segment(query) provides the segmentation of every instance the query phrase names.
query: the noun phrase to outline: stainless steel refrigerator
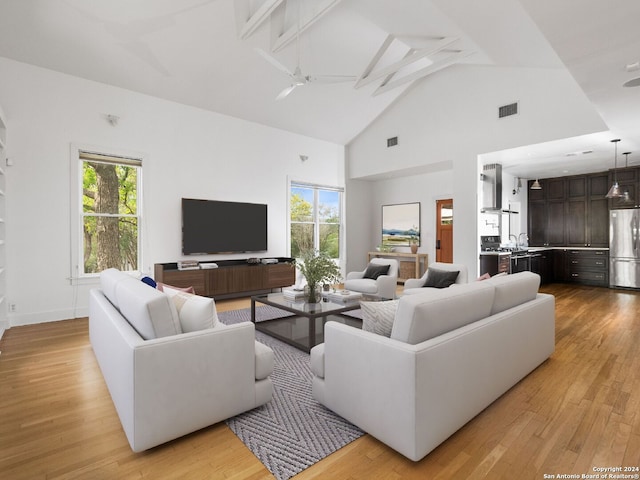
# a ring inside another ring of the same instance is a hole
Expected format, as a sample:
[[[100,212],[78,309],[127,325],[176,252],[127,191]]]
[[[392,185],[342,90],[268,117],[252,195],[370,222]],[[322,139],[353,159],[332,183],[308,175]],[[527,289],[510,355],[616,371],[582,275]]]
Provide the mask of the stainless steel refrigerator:
[[[609,235],[610,255],[610,286],[640,288],[640,209],[619,209],[610,211]]]

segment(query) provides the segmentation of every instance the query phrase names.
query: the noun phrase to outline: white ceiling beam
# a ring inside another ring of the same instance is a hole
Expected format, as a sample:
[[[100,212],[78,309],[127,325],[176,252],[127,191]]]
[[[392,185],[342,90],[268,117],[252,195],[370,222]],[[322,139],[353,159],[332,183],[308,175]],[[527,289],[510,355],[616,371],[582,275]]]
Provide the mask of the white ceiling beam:
[[[389,34],[385,39],[383,43],[355,83],[354,88],[358,88],[361,81],[368,76],[375,67],[394,40],[396,36]]]
[[[387,84],[398,72],[399,71],[394,71],[385,77],[382,81],[379,86],[383,86]],[[406,56],[402,58],[405,58],[411,55],[415,52],[415,49],[411,49],[404,55]]]
[[[421,59],[441,51],[459,39],[456,37],[442,37],[433,47],[415,50],[415,52],[392,64],[375,72],[367,74],[366,76],[362,78],[355,84],[355,88],[359,88],[373,82],[378,79],[396,72],[402,68]],[[379,61],[378,53],[374,58],[378,57]]]
[[[298,25],[295,24],[280,35],[273,43],[271,48],[273,53],[281,50],[291,42],[295,40],[298,34],[302,34],[306,30],[335,6],[343,0],[324,0],[318,4],[317,9],[312,14],[300,19],[299,32],[298,29]]]
[[[253,34],[257,28],[263,24],[271,15],[272,13],[284,0],[265,0],[260,6],[246,21],[240,31],[240,38],[245,40]]]
[[[449,56],[434,63],[424,68],[390,82],[385,85],[378,88],[372,93],[372,96],[376,96],[392,89],[421,78],[425,77],[450,66],[471,55],[476,52],[470,51],[458,51]]]

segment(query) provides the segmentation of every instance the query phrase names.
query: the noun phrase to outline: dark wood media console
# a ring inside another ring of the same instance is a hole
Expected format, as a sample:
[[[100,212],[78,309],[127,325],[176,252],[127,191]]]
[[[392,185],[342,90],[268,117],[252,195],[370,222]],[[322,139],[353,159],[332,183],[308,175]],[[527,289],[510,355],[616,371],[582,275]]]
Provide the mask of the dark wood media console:
[[[246,260],[222,260],[216,261],[218,268],[186,270],[178,270],[178,263],[162,263],[154,265],[154,279],[158,282],[179,287],[194,287],[196,294],[204,296],[219,298],[229,298],[270,292],[274,289],[290,286],[295,283],[296,270],[292,258],[282,257],[277,259],[279,263],[269,264],[248,264]]]

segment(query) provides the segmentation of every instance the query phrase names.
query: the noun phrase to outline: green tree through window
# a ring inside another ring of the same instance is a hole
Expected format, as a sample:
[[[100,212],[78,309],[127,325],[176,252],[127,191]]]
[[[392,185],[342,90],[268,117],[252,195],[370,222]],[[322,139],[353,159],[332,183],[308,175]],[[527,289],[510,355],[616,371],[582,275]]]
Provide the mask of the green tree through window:
[[[297,184],[292,184],[290,195],[291,255],[295,258],[300,258],[303,251],[314,250],[326,253],[330,258],[339,259],[340,255],[341,209],[342,193],[339,189],[333,189]]]
[[[97,273],[108,268],[116,268],[126,271],[139,270],[139,199],[138,190],[141,162],[133,159],[122,159],[81,152],[82,170],[82,183],[83,273],[88,274]]]

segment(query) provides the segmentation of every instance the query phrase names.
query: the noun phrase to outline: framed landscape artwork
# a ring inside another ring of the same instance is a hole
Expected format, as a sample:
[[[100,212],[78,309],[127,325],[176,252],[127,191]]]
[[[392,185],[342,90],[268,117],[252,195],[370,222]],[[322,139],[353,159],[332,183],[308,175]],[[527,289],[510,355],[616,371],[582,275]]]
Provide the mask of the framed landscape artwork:
[[[409,246],[413,238],[419,246],[420,242],[420,202],[408,203],[382,206],[382,243],[393,247],[398,246]]]

